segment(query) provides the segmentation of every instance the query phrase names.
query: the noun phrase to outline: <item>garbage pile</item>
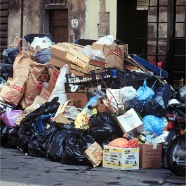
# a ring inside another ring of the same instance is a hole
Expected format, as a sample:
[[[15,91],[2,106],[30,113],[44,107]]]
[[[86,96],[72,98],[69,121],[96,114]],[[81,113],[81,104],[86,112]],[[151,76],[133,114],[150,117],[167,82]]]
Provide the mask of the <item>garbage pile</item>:
[[[17,148],[24,152],[32,156],[45,157],[52,161],[57,161],[65,164],[88,165],[95,167],[101,165],[105,167],[120,169],[139,169],[139,165],[141,164],[140,168],[156,168],[161,166],[161,161],[162,145],[165,141],[168,131],[166,131],[166,109],[170,100],[176,97],[176,91],[166,82],[164,77],[148,69],[139,63],[132,57],[128,53],[128,44],[116,44],[112,36],[106,36],[95,42],[91,45],[84,46],[71,43],[59,43],[55,44],[51,39],[46,36],[42,37],[34,37],[31,41],[27,34],[27,47],[23,47],[19,50],[15,48],[8,48],[3,52],[4,60],[1,70],[1,82],[0,98],[1,128],[1,145],[7,148]],[[149,148],[154,149],[150,152],[157,155],[157,162],[148,157],[144,160],[141,159],[145,150],[149,150]],[[149,161],[146,166],[142,165],[142,161]]]

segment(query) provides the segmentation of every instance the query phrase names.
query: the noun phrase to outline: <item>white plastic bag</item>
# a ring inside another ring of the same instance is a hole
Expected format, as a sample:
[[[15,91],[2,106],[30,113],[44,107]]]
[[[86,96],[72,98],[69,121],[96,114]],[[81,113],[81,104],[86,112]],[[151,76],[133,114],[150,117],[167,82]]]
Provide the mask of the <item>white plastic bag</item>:
[[[53,98],[58,97],[59,97],[58,102],[61,104],[65,103],[67,100],[67,96],[65,92],[65,88],[66,78],[65,74],[68,74],[69,72],[69,67],[67,64],[65,65],[60,69],[60,73],[57,80],[55,87],[53,90],[51,95],[48,101],[51,101]]]
[[[104,61],[105,59],[105,53],[104,55],[103,51],[99,50],[93,50],[90,45],[85,46],[83,49],[78,50],[86,56],[92,59],[93,60],[98,59],[100,61]]]
[[[123,101],[123,103],[130,100],[134,99],[136,96],[136,89],[133,88],[133,86],[127,86],[129,87],[125,87],[120,90],[122,92],[120,93]]]
[[[34,37],[33,42],[32,40],[31,47],[33,47],[35,50],[37,45],[38,46],[42,49],[46,49],[53,45],[54,45],[54,41],[53,43],[49,38],[45,36],[45,37],[42,38],[38,37]]]
[[[106,35],[106,36],[100,38],[96,43],[100,44],[113,45],[114,43],[114,37],[110,35]]]

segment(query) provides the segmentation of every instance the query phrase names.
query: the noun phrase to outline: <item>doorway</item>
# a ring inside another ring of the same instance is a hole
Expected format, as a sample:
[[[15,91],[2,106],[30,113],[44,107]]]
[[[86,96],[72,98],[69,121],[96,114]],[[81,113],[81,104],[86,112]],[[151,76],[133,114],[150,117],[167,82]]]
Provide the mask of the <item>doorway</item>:
[[[57,10],[53,9],[49,11],[49,31],[50,33],[53,37],[56,43],[61,42],[68,42],[68,9],[61,9]]]

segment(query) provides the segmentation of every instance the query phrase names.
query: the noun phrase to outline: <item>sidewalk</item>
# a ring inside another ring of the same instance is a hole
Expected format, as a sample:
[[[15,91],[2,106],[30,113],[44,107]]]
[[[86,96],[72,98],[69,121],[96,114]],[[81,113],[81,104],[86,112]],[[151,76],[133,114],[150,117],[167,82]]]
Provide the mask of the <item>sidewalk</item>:
[[[93,168],[86,166],[66,165],[59,162],[51,162],[49,159],[28,156],[23,153],[17,149],[10,149],[0,148],[1,158],[1,179],[0,186],[28,186],[26,185],[34,186],[107,186],[105,185],[114,186],[118,185],[129,186],[146,186],[161,185],[165,186],[172,185],[176,186],[179,185],[186,185],[185,178],[178,177],[171,174],[169,170],[163,169],[141,169],[133,171],[123,171],[111,169],[101,167]]]

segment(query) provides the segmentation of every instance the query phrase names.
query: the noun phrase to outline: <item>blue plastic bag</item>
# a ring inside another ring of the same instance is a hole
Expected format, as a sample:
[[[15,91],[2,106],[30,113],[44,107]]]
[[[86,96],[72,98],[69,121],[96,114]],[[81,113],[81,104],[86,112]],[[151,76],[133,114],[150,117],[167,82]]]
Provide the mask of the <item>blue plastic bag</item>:
[[[4,63],[13,64],[17,55],[19,51],[15,48],[6,48],[8,49],[4,49],[3,54],[3,59]]]
[[[144,83],[142,87],[140,87],[136,92],[138,101],[139,100],[146,100],[146,101],[151,99],[154,95],[154,91],[147,86],[146,84],[146,80],[144,80]]]
[[[142,119],[142,123],[143,121],[145,131],[154,133],[158,136],[162,134],[163,134],[164,127],[164,123],[162,119],[153,115],[148,115],[146,116]]]
[[[34,56],[36,61],[39,63],[44,64],[49,62],[50,60],[50,55],[51,57],[50,50],[48,49],[44,49],[37,51],[37,52]]]

